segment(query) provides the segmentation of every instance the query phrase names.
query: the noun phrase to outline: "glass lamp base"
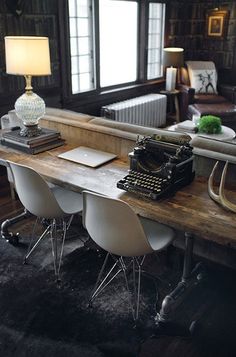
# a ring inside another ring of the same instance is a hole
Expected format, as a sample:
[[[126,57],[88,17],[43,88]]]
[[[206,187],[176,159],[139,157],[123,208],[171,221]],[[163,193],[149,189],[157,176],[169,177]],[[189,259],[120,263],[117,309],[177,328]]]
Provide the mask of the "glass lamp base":
[[[15,108],[17,116],[22,120],[24,127],[21,131],[19,135],[24,136],[31,137],[40,135],[41,130],[38,126],[38,122],[41,117],[45,114],[45,104],[42,98],[41,98],[30,90],[28,90],[22,95],[18,98],[15,104]]]
[[[35,137],[40,135],[42,131],[42,129],[36,124],[37,125],[25,126],[25,127],[21,129],[20,134],[21,136],[26,137]]]

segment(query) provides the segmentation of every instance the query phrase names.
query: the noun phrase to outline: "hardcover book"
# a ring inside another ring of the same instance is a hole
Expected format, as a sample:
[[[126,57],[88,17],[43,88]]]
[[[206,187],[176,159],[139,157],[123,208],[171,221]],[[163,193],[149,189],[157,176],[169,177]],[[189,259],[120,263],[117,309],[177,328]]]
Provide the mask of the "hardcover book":
[[[36,142],[31,142],[28,144],[25,142],[23,142],[17,141],[11,138],[5,137],[3,135],[2,139],[5,141],[3,142],[9,143],[16,144],[21,147],[31,148],[35,148],[42,145],[47,144],[56,140],[57,140],[61,139],[59,135],[51,137],[45,137],[40,140]]]
[[[60,133],[57,131],[52,129],[42,128],[41,127],[42,131],[39,136],[33,137],[25,137],[20,135],[20,131],[21,129],[5,132],[2,134],[2,138],[5,139],[12,140],[12,142],[18,142],[27,145],[35,146],[36,145],[50,140],[51,139],[55,139],[60,137]]]
[[[192,122],[194,121],[188,120],[186,120],[182,122],[177,124],[176,126],[176,130],[178,131],[185,132],[195,133],[196,131],[196,125]]]
[[[37,154],[60,146],[64,144],[65,142],[65,140],[59,138],[59,139],[54,140],[41,145],[35,146],[37,147],[32,147],[28,145],[29,146],[20,144],[22,143],[12,142],[6,141],[5,139],[1,139],[1,144],[14,149],[22,151],[29,154]]]

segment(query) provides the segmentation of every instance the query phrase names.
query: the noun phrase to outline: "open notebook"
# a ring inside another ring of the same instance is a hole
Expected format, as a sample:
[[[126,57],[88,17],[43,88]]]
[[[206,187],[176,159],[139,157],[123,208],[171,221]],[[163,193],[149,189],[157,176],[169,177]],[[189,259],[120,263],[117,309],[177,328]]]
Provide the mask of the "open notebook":
[[[80,146],[80,147],[71,150],[58,155],[59,158],[61,158],[81,164],[92,167],[97,167],[115,158],[116,158],[117,155],[97,150],[87,147]]]

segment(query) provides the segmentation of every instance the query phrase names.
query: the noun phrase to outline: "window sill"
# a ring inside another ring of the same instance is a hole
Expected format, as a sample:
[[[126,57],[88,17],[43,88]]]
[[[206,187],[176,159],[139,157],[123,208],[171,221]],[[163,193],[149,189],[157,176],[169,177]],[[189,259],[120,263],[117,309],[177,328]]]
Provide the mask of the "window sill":
[[[152,86],[156,84],[160,85],[165,82],[164,78],[159,79],[143,83],[135,84],[122,87],[105,90],[100,92],[99,95],[108,95],[106,94],[117,92],[124,91],[132,89],[144,88],[145,87]]]
[[[64,100],[61,107],[79,112],[88,114],[96,116],[100,116],[101,106],[109,104],[144,95],[150,93],[158,93],[164,86],[164,78],[158,80],[142,83],[129,85],[124,87],[114,88],[109,90],[105,90],[101,92],[95,91],[72,95]]]

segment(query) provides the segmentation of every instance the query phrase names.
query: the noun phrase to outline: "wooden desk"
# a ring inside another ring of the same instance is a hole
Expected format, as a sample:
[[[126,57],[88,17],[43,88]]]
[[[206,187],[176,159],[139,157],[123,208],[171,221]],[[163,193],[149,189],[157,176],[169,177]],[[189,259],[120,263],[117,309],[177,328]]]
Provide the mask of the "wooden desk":
[[[99,168],[95,169],[80,165],[58,158],[57,155],[72,148],[66,145],[47,152],[42,153],[32,156],[14,151],[0,145],[0,164],[4,164],[4,160],[8,160],[27,165],[33,168],[45,177],[48,181],[79,192],[83,190],[90,190],[113,197],[118,198],[130,204],[137,214],[157,221],[168,225],[178,230],[184,231],[186,239],[185,248],[185,257],[182,277],[175,289],[166,296],[162,303],[162,307],[157,317],[158,322],[168,322],[178,303],[182,300],[187,290],[199,282],[199,275],[196,268],[192,269],[192,257],[194,240],[194,236],[236,248],[236,223],[235,214],[225,210],[209,198],[207,191],[207,183],[205,179],[201,178],[196,179],[189,185],[178,191],[173,197],[156,201],[151,201],[147,199],[136,196],[116,188],[117,181],[124,177],[128,169],[128,164],[119,160],[115,160]],[[229,197],[236,200],[236,192],[228,192]]]
[[[202,178],[195,179],[191,184],[178,191],[173,197],[157,201],[153,201],[143,198],[134,195],[116,188],[116,184],[126,173],[128,169],[128,164],[119,160],[115,160],[96,169],[91,168],[64,160],[57,158],[57,155],[72,148],[67,145],[46,152],[35,155],[29,155],[15,151],[6,147],[0,146],[0,163],[4,164],[4,160],[8,160],[21,163],[29,166],[35,169],[49,181],[78,192],[85,190],[89,190],[114,197],[122,200],[128,203],[134,208],[135,212],[143,216],[168,225],[176,229],[196,235],[203,239],[213,241],[223,245],[231,246],[236,248],[236,215],[223,209],[216,203],[209,198],[207,191],[207,184],[206,179]],[[228,192],[228,196],[231,200],[236,199],[236,192]]]

